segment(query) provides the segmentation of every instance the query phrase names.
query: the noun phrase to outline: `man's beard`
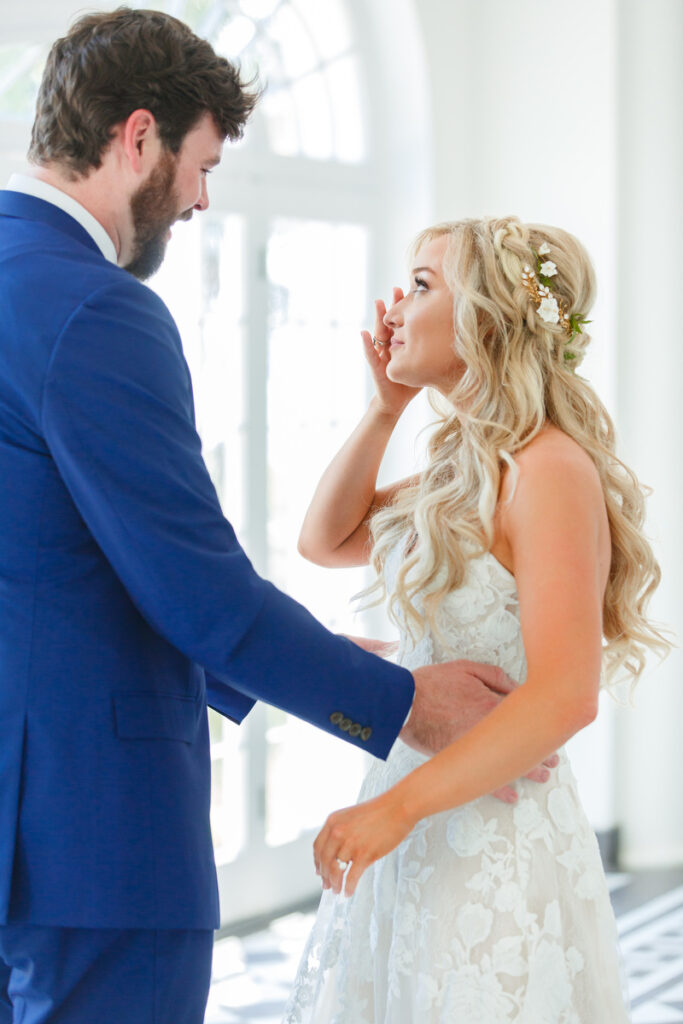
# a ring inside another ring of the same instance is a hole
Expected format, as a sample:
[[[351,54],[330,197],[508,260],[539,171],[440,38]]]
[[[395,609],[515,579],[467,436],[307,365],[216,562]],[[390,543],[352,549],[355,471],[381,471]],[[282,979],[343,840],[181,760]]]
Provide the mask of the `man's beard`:
[[[164,259],[169,228],[176,219],[189,219],[193,213],[190,209],[185,216],[178,217],[178,194],[175,187],[177,160],[172,153],[164,150],[146,182],[140,186],[131,199],[131,211],[135,233],[133,255],[124,268],[140,280],[146,280],[157,271]]]

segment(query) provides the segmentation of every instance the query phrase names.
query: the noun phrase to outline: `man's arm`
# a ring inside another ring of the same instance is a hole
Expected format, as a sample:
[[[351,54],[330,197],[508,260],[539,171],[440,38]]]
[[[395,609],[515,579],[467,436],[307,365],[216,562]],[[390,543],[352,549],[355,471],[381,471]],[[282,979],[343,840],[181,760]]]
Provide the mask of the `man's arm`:
[[[73,314],[56,343],[45,380],[42,409],[43,433],[60,473],[87,526],[143,616],[155,630],[211,675],[212,699],[219,704],[216,682],[241,693],[241,703],[226,691],[227,714],[242,716],[250,700],[263,699],[382,757],[387,754],[410,708],[415,688],[410,673],[368,653],[325,629],[306,609],[257,575],[225,519],[201,455],[201,442],[194,428],[191,385],[175,326],[162,301],[123,273],[119,281],[98,291]]]

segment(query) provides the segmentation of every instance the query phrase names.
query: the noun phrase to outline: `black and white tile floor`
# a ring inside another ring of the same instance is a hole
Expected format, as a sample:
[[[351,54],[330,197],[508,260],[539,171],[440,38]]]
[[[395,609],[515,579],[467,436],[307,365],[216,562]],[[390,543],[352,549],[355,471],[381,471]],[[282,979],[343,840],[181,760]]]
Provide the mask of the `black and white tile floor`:
[[[683,872],[679,871],[645,873],[636,875],[608,875],[630,990],[633,1024],[683,1024]],[[217,940],[214,951],[213,977],[205,1024],[280,1024],[283,1007],[313,918],[313,913],[293,913],[275,920],[265,930],[241,937],[231,936]],[[589,1024],[609,1024],[595,1021]]]

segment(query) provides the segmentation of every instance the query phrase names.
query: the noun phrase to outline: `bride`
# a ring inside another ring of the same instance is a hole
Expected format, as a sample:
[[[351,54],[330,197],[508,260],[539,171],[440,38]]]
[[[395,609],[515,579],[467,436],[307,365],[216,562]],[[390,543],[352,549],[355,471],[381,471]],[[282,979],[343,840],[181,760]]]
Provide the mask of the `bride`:
[[[363,785],[359,805],[331,814],[314,845],[315,862],[326,890],[285,1014],[288,1024],[617,1024],[628,1020],[613,917],[596,841],[582,810],[563,744],[597,714],[599,689],[620,671],[637,680],[649,648],[664,654],[669,645],[645,617],[646,602],[659,582],[659,569],[642,531],[643,493],[633,473],[616,457],[613,425],[593,389],[576,371],[590,338],[584,329],[595,291],[592,263],[576,238],[559,229],[510,218],[440,224],[421,233],[413,245],[410,291],[395,290],[390,310],[378,301],[375,337],[363,332],[364,349],[377,387],[369,411],[323,475],[302,528],[300,551],[313,561],[332,567],[372,563],[378,574],[372,589],[386,595],[400,634],[399,662],[410,668],[455,657],[496,664],[520,683],[488,716],[431,759],[396,741],[387,762],[374,762]],[[394,426],[407,404],[423,386],[436,390],[440,416],[424,473],[384,489],[375,486],[379,465]],[[547,785],[536,787],[523,776],[559,748]],[[516,799],[508,804],[489,796],[515,778]]]

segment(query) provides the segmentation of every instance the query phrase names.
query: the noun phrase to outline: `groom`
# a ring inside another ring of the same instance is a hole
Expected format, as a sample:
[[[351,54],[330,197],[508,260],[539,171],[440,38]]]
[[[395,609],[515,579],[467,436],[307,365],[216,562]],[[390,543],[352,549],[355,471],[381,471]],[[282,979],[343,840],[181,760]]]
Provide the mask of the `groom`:
[[[406,672],[331,634],[301,607],[255,573],[220,510],[195,431],[191,384],[176,327],[164,303],[138,281],[151,275],[162,260],[173,222],[208,208],[206,173],[220,161],[224,138],[238,139],[256,100],[230,65],[177,20],[157,12],[124,9],[82,18],[50,53],[41,86],[29,155],[33,167],[0,192],[0,784],[0,1024],[201,1024],[209,982],[212,940],[219,912],[209,822],[210,766],[206,703],[239,723],[257,699],[267,701],[383,758],[399,733],[412,745],[435,750],[492,707],[508,685],[498,670],[461,663]]]

